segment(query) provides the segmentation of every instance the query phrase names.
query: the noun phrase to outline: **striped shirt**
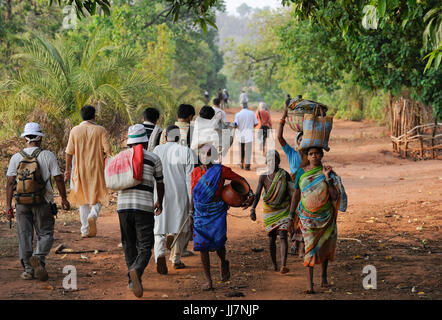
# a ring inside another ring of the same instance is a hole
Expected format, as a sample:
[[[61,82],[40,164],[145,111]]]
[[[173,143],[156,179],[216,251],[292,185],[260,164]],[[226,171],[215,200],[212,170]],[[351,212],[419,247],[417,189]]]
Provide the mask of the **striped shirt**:
[[[147,137],[149,140],[151,136],[156,126],[156,125],[150,122],[146,121],[144,121],[143,124],[146,130]],[[154,145],[156,146],[160,144],[160,139],[162,131],[161,127],[160,129],[159,127],[159,133],[157,137],[157,140]]]
[[[153,208],[154,204],[153,197],[155,182],[163,182],[162,164],[160,158],[155,154],[144,149],[143,178],[141,184],[131,188],[119,191],[118,196],[117,211],[118,213],[131,212],[153,213]]]

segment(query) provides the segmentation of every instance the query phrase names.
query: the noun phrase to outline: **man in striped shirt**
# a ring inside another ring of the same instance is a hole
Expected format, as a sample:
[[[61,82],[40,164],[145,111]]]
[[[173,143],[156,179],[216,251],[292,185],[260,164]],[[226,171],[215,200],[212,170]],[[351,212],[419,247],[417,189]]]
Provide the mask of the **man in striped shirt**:
[[[164,186],[161,159],[155,154],[146,150],[148,142],[146,130],[142,124],[137,124],[129,128],[127,146],[132,147],[141,143],[144,149],[143,174],[142,182],[138,185],[134,187],[120,191],[118,195],[117,211],[119,217],[122,243],[128,268],[129,288],[137,298],[143,296],[143,289],[141,281],[141,277],[151,257],[154,244],[154,215],[160,215],[162,211],[162,205],[164,194]],[[157,187],[157,200],[154,205],[153,196],[155,182]]]
[[[160,138],[163,130],[158,126],[156,124],[160,116],[159,111],[155,108],[146,108],[143,114],[144,118],[143,124],[146,130],[148,140],[148,146],[147,150],[152,152],[155,147],[160,144]]]

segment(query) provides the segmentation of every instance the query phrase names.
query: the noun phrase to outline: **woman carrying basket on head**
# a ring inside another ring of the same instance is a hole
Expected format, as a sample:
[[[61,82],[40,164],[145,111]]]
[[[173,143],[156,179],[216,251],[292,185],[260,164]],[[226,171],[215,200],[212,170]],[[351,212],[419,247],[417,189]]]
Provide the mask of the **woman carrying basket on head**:
[[[298,169],[295,176],[295,192],[293,196],[290,211],[290,215],[292,219],[297,215],[299,217],[301,229],[305,244],[304,266],[308,267],[308,288],[305,293],[310,294],[314,293],[313,284],[313,267],[317,264],[322,264],[322,278],[321,287],[328,287],[327,274],[328,261],[333,261],[336,247],[337,237],[336,217],[339,204],[339,190],[336,185],[336,176],[331,167],[322,165],[323,152],[322,148],[315,147],[311,147],[305,150],[307,157],[307,164]],[[288,227],[293,231],[293,224]]]

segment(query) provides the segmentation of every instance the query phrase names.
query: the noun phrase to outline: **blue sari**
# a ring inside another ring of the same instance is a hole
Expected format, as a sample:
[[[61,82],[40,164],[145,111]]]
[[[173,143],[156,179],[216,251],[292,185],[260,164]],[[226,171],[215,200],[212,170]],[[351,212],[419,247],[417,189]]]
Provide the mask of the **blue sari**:
[[[193,235],[194,251],[201,251],[206,250],[213,251],[221,249],[224,246],[227,239],[226,235],[227,229],[226,218],[228,205],[223,201],[210,202],[218,188],[221,175],[222,165],[216,164],[207,170],[207,172],[200,178],[193,191],[193,197],[195,212],[193,217],[194,221],[194,231]]]

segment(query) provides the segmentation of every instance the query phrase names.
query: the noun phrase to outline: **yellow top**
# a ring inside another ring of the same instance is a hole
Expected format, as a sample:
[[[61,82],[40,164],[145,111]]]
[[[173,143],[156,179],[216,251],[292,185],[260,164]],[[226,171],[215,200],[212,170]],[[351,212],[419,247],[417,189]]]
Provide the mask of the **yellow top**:
[[[92,204],[107,202],[107,197],[108,191],[106,187],[104,175],[105,155],[110,155],[111,151],[111,147],[109,141],[109,136],[105,128],[89,121],[83,121],[82,123],[71,130],[68,143],[65,152],[73,156],[73,171],[71,177],[73,186],[72,186],[68,199],[72,204],[81,205]]]

